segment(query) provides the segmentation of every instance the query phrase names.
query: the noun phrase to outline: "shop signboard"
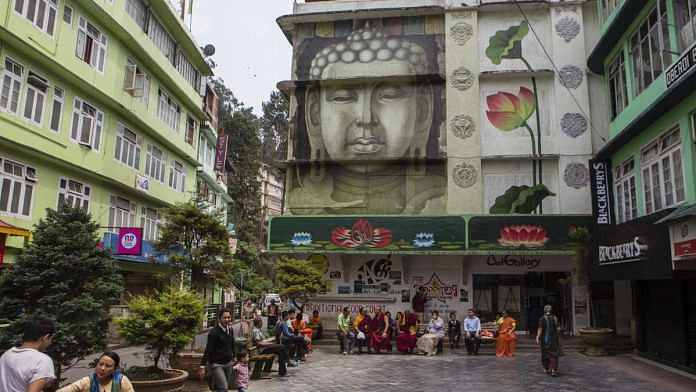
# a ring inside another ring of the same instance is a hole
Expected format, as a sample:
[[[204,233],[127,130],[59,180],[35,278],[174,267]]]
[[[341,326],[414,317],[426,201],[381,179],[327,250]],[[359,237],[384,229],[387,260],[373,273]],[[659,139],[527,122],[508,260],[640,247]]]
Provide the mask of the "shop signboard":
[[[269,241],[268,248],[271,252],[282,253],[293,252],[316,253],[389,253],[396,252],[403,253],[428,254],[434,252],[442,253],[446,252],[461,253],[466,248],[466,223],[462,216],[296,216],[276,216],[271,218],[269,225]]]
[[[425,288],[428,300],[426,303],[426,312],[437,310],[441,316],[451,313],[457,313],[459,305],[459,285],[457,280],[458,270],[436,270],[434,271],[413,271],[411,278],[411,292],[416,293],[420,287]]]
[[[611,162],[609,161],[590,160],[591,194],[593,218],[593,225],[611,225],[613,217],[611,208],[612,204],[611,199],[611,186],[610,182]]]
[[[468,224],[469,250],[476,251],[482,251],[492,254],[522,254],[527,253],[532,254],[547,251],[572,251],[574,242],[573,235],[580,227],[588,228],[591,223],[591,216],[587,215],[498,215],[476,216],[469,219]]]
[[[217,139],[215,161],[215,171],[220,172],[224,171],[227,154],[228,139],[228,135],[223,132],[225,131],[221,129]]]
[[[141,253],[136,255],[132,255],[118,254],[117,248],[118,250],[119,235],[116,233],[106,232],[104,235],[104,248],[110,250],[112,255],[118,259],[144,263],[153,262],[160,264],[167,264],[168,262],[166,255],[158,254],[151,243],[146,240],[142,240],[142,246]]]
[[[142,252],[142,248],[143,232],[142,228],[134,227],[121,227],[118,232],[117,253],[119,255],[140,255]]]
[[[674,270],[685,269],[696,269],[696,219],[691,219],[670,225],[670,237],[673,266]]]
[[[665,72],[665,80],[666,88],[668,89],[692,70],[696,67],[696,42],[694,42],[691,47],[684,52],[677,61],[674,62]]]

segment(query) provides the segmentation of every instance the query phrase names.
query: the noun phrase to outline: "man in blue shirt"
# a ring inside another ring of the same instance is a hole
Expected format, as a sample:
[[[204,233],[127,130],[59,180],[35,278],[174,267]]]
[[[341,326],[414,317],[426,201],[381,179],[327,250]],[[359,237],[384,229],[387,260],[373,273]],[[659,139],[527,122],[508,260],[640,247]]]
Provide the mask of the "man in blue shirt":
[[[465,344],[467,349],[468,355],[478,355],[479,348],[481,343],[481,325],[480,320],[475,314],[473,309],[468,309],[468,316],[464,319],[465,339]]]
[[[289,319],[287,310],[281,313],[281,319],[276,326],[276,337],[280,344],[284,344],[286,347],[290,348],[294,347],[295,357],[298,361],[304,362],[306,349],[307,346],[304,337],[296,335],[288,325],[287,320]]]

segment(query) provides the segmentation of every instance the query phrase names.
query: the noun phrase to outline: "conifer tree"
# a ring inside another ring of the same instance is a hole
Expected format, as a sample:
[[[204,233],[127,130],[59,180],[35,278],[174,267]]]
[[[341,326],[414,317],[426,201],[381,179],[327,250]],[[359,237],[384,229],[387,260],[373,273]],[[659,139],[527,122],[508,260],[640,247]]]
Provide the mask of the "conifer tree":
[[[0,329],[0,352],[20,342],[23,323],[28,315],[38,314],[48,316],[56,322],[56,333],[47,351],[56,365],[56,374],[59,380],[63,372],[85,357],[106,347],[109,318],[108,306],[119,301],[122,291],[122,277],[108,250],[97,248],[100,241],[98,234],[99,226],[85,210],[63,203],[58,210],[47,209],[46,218],[39,221],[34,228],[33,241],[23,252],[15,263],[5,270],[0,277],[0,318],[10,322],[10,327]]]

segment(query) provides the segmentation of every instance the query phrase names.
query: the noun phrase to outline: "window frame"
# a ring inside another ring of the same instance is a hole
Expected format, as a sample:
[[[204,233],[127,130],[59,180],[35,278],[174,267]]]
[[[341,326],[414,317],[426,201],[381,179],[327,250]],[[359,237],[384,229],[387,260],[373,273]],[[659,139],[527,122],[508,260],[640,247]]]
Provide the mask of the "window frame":
[[[651,85],[655,80],[659,78],[672,63],[672,56],[670,52],[666,4],[665,0],[658,0],[657,3],[631,35],[628,41],[629,52],[631,59],[631,65],[633,73],[633,98],[637,97]],[[653,34],[655,30],[657,32],[658,42],[656,48],[653,44]],[[655,59],[659,59],[659,69],[655,68],[653,54],[658,53]],[[650,80],[644,77],[648,74],[644,70],[644,66],[648,66],[650,73]],[[644,55],[643,50],[647,49],[648,53]],[[664,46],[665,42],[667,45],[666,49]]]
[[[616,212],[617,222],[621,223],[636,219],[638,216],[637,206],[638,208],[637,197],[636,176],[635,157],[630,157],[615,168]],[[625,197],[627,194],[628,198]]]
[[[7,56],[6,56],[3,63],[4,67],[0,73],[0,110],[13,115],[18,115],[22,106],[22,95],[24,80],[25,67],[20,63]],[[9,86],[7,89],[7,106],[2,106],[2,95],[5,89],[6,78],[9,78]],[[13,104],[16,106],[14,111],[10,109],[13,102],[13,95],[16,99]],[[17,68],[20,73],[19,76],[16,72]],[[10,70],[10,65],[12,65],[13,70]]]
[[[120,196],[114,195],[110,195],[109,211],[108,218],[108,226],[107,230],[111,232],[117,233],[119,227],[133,227],[135,226],[137,211],[137,204],[130,200]],[[121,205],[125,203],[128,205],[128,210],[124,209]],[[123,217],[127,218],[128,222],[123,226]],[[117,227],[117,218],[121,219],[121,225]],[[117,213],[122,214],[118,217],[117,217]]]
[[[168,157],[166,152],[151,143],[148,143],[146,154],[145,175],[154,180],[162,184],[164,184],[167,178],[167,161]],[[156,157],[153,150],[157,150],[160,154],[160,157]],[[160,176],[158,178],[157,175],[159,169]]]
[[[186,166],[182,163],[178,162],[176,159],[172,159],[170,163],[169,179],[168,184],[170,188],[181,193],[185,193],[186,173]]]
[[[72,113],[72,121],[71,126],[70,139],[82,146],[89,148],[95,152],[100,152],[103,136],[103,128],[105,117],[104,112],[100,110],[95,106],[83,100],[79,97],[75,95]],[[85,142],[83,138],[84,128],[84,122],[86,118],[90,118],[91,120],[89,141]],[[93,109],[94,113],[93,117],[90,113],[85,113],[85,106],[87,106],[87,110]]]
[[[656,138],[652,140],[640,149],[640,169],[644,198],[643,204],[645,216],[667,208],[671,208],[684,203],[687,199],[685,182],[682,144],[679,124],[672,124]],[[664,147],[665,141],[673,137],[676,141]],[[665,160],[669,160],[667,168],[665,165]],[[668,196],[673,200],[668,204]],[[666,179],[665,173],[669,174],[669,179]],[[681,189],[681,200],[679,200],[679,193]],[[681,186],[676,185],[680,180]],[[678,167],[680,173],[675,172]],[[666,188],[669,182],[669,189]],[[674,157],[678,157],[678,161]]]
[[[141,206],[141,212],[140,223],[143,230],[143,239],[149,241],[158,241],[160,233],[159,226],[163,223],[162,216],[161,212],[154,208],[146,206]],[[148,212],[154,212],[155,216],[154,218],[148,216]]]
[[[78,19],[78,29],[75,52],[76,56],[91,66],[101,74],[104,74],[108,49],[108,37],[99,29],[90,22],[85,17],[81,16]]]
[[[116,138],[114,150],[114,159],[122,165],[139,172],[140,168],[140,163],[142,152],[143,138],[124,124],[123,122],[119,121],[117,127]]]
[[[147,73],[134,61],[130,58],[127,58],[126,61],[124,81],[123,89],[130,94],[134,99],[148,108],[151,79]]]
[[[628,105],[628,95],[626,73],[626,67],[623,50],[621,50],[617,56],[612,61],[607,68],[607,83],[609,88],[610,108],[610,120],[615,119]]]
[[[43,121],[46,110],[46,104],[50,85],[48,80],[34,71],[28,70],[23,103],[22,117],[24,120],[39,126],[43,126]],[[27,107],[30,97],[32,97],[30,116],[27,118]],[[30,81],[30,78],[34,78],[36,82],[42,84],[42,86],[37,86]],[[38,104],[39,98],[41,98],[41,105]],[[37,122],[37,110],[39,118]],[[43,87],[43,91],[39,90]]]
[[[59,179],[57,194],[57,209],[59,209],[61,205],[61,195],[63,196],[63,200],[67,200],[74,207],[78,207],[78,206],[88,212],[90,211],[91,203],[92,186],[83,182],[67,177],[61,176]],[[82,188],[82,192],[78,192],[70,188],[71,183],[75,185],[80,185]],[[73,198],[72,202],[68,199],[72,197]],[[78,199],[80,203],[76,203]]]
[[[60,134],[60,131],[62,123],[62,112],[64,107],[65,99],[65,90],[55,84],[53,90],[53,96],[51,108],[51,118],[49,122],[49,130],[53,131]],[[56,128],[53,128],[55,116],[58,115]],[[57,105],[60,107],[56,110]]]
[[[161,88],[158,88],[158,98],[157,117],[169,128],[178,134],[180,133],[181,117],[181,108],[174,99]]]
[[[20,161],[0,156],[0,215],[11,216],[23,219],[32,219],[34,203],[38,183],[37,176],[37,172],[35,168]],[[8,163],[21,170],[20,174],[5,172],[5,166]],[[6,198],[6,210],[3,210],[3,189],[7,189],[8,194]],[[16,198],[17,212],[11,212]],[[27,192],[30,192],[27,208]],[[19,191],[15,190],[19,185]],[[28,210],[26,214],[24,210]]]
[[[29,11],[30,0],[14,0],[13,10],[45,34],[52,38],[55,38],[56,27],[56,23],[58,19],[59,11],[58,13],[59,1],[57,0],[32,0],[35,8],[32,12],[33,15],[30,18]],[[43,14],[40,15],[41,4],[43,4]],[[17,9],[19,4],[21,8],[21,11]],[[40,18],[42,26],[39,24],[39,17]],[[51,27],[49,32],[49,26]]]
[[[696,42],[696,0],[674,0],[675,25],[676,34],[678,38],[678,44],[679,52],[683,52],[689,48]],[[690,42],[685,42],[685,30],[690,27]],[[679,2],[686,3],[686,13],[682,13],[684,10],[679,7]]]
[[[74,8],[66,3],[65,2],[63,9],[62,21],[72,27],[72,25],[74,18]],[[67,21],[66,18],[70,18]],[[66,11],[70,10],[69,13]]]

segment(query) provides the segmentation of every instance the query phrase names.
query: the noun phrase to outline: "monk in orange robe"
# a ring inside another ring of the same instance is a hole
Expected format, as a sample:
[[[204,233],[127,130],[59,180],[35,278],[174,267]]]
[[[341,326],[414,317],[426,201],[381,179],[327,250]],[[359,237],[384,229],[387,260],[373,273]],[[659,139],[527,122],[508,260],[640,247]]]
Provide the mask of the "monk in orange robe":
[[[496,346],[496,356],[500,357],[503,356],[514,356],[515,354],[516,336],[514,331],[516,326],[516,320],[509,316],[508,312],[504,309],[503,314],[503,321],[500,325],[499,330],[499,334]]]

